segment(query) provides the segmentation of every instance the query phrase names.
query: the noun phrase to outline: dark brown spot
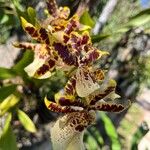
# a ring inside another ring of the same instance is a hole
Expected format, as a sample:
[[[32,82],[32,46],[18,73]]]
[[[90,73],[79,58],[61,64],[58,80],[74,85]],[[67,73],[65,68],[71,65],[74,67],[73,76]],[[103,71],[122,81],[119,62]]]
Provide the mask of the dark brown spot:
[[[38,37],[38,32],[36,30],[32,35],[32,37]]]
[[[48,46],[50,43],[50,42],[48,37],[45,41],[45,42]]]
[[[83,125],[79,125],[75,127],[75,130],[81,132],[83,131],[85,127]]]
[[[89,49],[87,44],[86,46],[85,44],[84,49],[87,53]]]
[[[71,123],[70,126],[73,127],[75,126]]]
[[[25,30],[31,35],[34,33],[35,29],[34,27],[25,27]]]
[[[61,97],[59,100],[59,104],[62,106],[67,106],[71,105],[71,104],[70,100],[65,98],[66,97]]]
[[[50,59],[48,62],[50,68],[54,67],[55,63],[55,61]]]
[[[43,28],[42,28],[39,30],[40,36],[42,39],[42,40],[46,40],[48,38],[47,31]]]
[[[52,45],[56,48],[55,49],[58,53],[58,54],[66,64],[71,65],[77,65],[77,58],[70,53],[72,52],[69,52],[68,48],[67,50],[67,46],[65,46],[60,43],[55,43]]]
[[[37,73],[38,75],[42,75],[49,70],[49,66],[45,64],[43,65],[38,69]]]
[[[79,119],[76,119],[77,124],[81,124],[80,123]]]
[[[86,44],[88,42],[89,38],[87,35],[84,35],[82,38],[81,44]]]
[[[66,35],[63,36],[64,40],[64,43],[67,43],[69,39],[70,38]]]
[[[69,35],[74,29],[75,28],[77,27],[76,21],[72,19],[68,24],[66,28],[65,33]]]
[[[74,120],[72,120],[72,122],[75,126],[76,125],[76,121]]]

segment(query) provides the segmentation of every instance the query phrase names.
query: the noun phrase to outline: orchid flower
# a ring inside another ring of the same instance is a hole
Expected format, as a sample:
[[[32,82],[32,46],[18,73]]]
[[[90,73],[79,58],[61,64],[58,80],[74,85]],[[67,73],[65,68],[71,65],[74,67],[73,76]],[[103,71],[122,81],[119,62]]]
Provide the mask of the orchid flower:
[[[106,77],[104,70],[94,67],[94,63],[100,59],[103,55],[108,55],[108,52],[100,50],[93,46],[88,30],[85,29],[90,28],[79,23],[79,18],[76,14],[69,18],[70,13],[70,9],[67,7],[57,7],[55,0],[47,0],[47,8],[49,13],[48,17],[44,23],[38,23],[34,25],[28,22],[21,16],[21,20],[23,28],[37,43],[29,43],[25,42],[19,43],[15,43],[14,46],[20,48],[34,50],[34,59],[32,63],[28,66],[25,69],[29,76],[34,77],[40,79],[49,78],[54,70],[62,70],[67,73],[71,71],[70,78],[66,84],[64,88],[54,95],[55,103],[49,100],[45,96],[45,103],[48,109],[55,112],[60,113],[64,113],[63,117],[59,118],[51,129],[51,138],[54,150],[75,150],[73,149],[84,150],[83,137],[84,131],[87,127],[95,122],[96,115],[96,111],[120,112],[124,110],[127,106],[122,103],[118,100],[115,100],[120,97],[115,93],[116,83],[115,81]]]

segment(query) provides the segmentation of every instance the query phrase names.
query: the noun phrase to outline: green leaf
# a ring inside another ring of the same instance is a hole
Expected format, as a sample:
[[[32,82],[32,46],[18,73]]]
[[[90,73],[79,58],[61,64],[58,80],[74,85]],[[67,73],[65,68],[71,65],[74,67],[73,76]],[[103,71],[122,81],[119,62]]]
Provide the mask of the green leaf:
[[[36,21],[36,13],[35,9],[31,8],[33,7],[28,7],[27,11],[29,19],[29,22],[34,25],[35,25]]]
[[[92,35],[91,38],[93,43],[99,42],[105,39],[110,37],[112,34],[100,34],[96,35]]]
[[[100,117],[104,124],[106,132],[110,139],[112,143],[112,145],[111,149],[114,150],[121,150],[121,144],[120,144],[117,132],[112,122],[108,116],[103,112],[99,112],[97,113],[101,116]]]
[[[24,70],[24,68],[32,62],[33,58],[33,52],[29,50],[26,50],[25,53],[24,53],[22,58],[13,68],[14,71],[17,72],[18,75],[24,76],[26,74]]]
[[[13,5],[14,5],[15,8],[19,16],[20,16],[24,15],[24,11],[25,11],[21,4],[20,4],[18,0],[11,0]]]
[[[20,99],[19,97],[12,94],[9,96],[0,103],[0,116],[3,115],[18,103]]]
[[[137,130],[134,134],[132,140],[131,146],[131,150],[137,150],[138,148],[138,144],[139,144],[141,139],[147,134],[149,130],[148,125],[146,122],[143,122],[139,127]]]
[[[12,119],[12,114],[10,113],[9,112],[6,118],[5,123],[3,130],[3,133],[1,134],[5,134],[5,131],[6,133],[10,125],[10,123]]]
[[[90,133],[88,133],[86,141],[86,148],[89,150],[98,150],[98,145],[96,141]]]
[[[104,142],[102,137],[96,127],[91,127],[88,131],[92,134],[90,135],[94,137],[96,141],[99,146],[99,147],[103,147],[101,146],[104,145]]]
[[[11,114],[8,114],[8,115],[6,119],[4,127],[3,132],[0,138],[0,150],[18,150],[16,140],[16,138],[14,134],[10,125],[11,120],[12,118]]]
[[[2,68],[0,66],[0,79],[2,80],[12,78],[16,76],[16,74],[12,69]]]
[[[36,132],[36,128],[34,124],[31,119],[30,119],[26,113],[20,110],[18,110],[18,117],[20,121],[26,130],[30,132]]]
[[[0,88],[0,104],[2,101],[3,100],[6,98],[16,90],[17,85],[11,85],[7,86]]]
[[[83,25],[87,25],[91,27],[94,27],[95,23],[89,14],[88,11],[85,11],[80,18],[80,23],[85,24]]]
[[[144,24],[149,22],[150,20],[150,8],[149,8],[147,9],[146,9],[140,12],[136,15],[130,18],[129,21],[124,25],[126,26],[130,26],[135,27],[140,26]]]
[[[0,24],[6,24],[4,23],[8,22],[9,18],[9,16],[5,14],[6,15],[2,15],[4,16],[0,19]]]

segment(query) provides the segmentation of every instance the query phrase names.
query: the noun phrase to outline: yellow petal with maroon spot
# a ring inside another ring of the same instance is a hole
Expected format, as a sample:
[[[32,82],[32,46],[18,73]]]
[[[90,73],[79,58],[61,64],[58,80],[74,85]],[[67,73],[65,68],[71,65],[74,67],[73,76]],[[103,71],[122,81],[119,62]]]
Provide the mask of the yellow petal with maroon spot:
[[[64,89],[66,94],[71,95],[75,95],[75,91],[76,93],[75,88],[76,84],[76,80],[75,76],[73,76],[68,80],[67,84],[66,84]]]
[[[27,67],[26,66],[24,70],[25,70],[30,77],[34,77],[35,74],[38,68],[39,68],[45,63],[46,59],[41,58],[37,57],[36,56],[31,64],[30,63]]]
[[[36,46],[37,44],[30,43],[26,42],[23,42],[19,43],[13,43],[13,46],[17,48],[25,49],[29,49],[34,51],[36,48]]]
[[[100,57],[104,55],[108,55],[109,53],[105,51],[101,51],[91,46],[91,48],[89,45],[88,49],[90,49],[81,60],[80,63],[86,65],[87,65],[94,62],[100,58]]]
[[[64,31],[68,36],[73,30],[74,32],[77,28],[79,23],[79,19],[77,15],[75,15],[68,21],[68,25],[67,23],[65,30]]]
[[[49,101],[45,96],[44,100],[46,107],[50,110],[54,112],[61,113],[66,113],[77,112],[82,111],[82,109],[80,110],[81,109],[77,109],[73,107],[66,106],[62,106],[53,102]]]
[[[49,78],[51,75],[51,73],[55,67],[55,60],[50,58],[47,60],[46,60],[44,64],[38,68],[34,75],[35,78],[42,79]]]
[[[32,24],[28,22],[22,17],[20,17],[23,29],[33,38],[36,40],[38,39],[38,32],[37,28],[35,28]]]
[[[42,44],[36,44],[24,42],[22,43],[15,43],[14,46],[20,48],[26,49],[30,49],[34,51],[35,52],[34,55],[34,59],[32,63],[25,68],[25,70],[28,74],[29,76],[41,79],[47,78],[51,76],[50,70],[51,72],[55,65],[55,60],[49,59],[47,58],[51,56],[52,57],[50,54],[52,53],[50,47],[46,46],[48,45]]]
[[[69,88],[68,86],[66,90],[66,87],[65,90],[63,89],[59,91],[59,92],[55,94],[55,99],[56,103],[62,106],[74,106],[78,107],[85,108],[87,107],[85,101],[82,101],[82,99],[76,97],[78,96],[74,93],[75,94],[71,94],[71,89],[72,91],[71,87],[69,91],[68,87]],[[75,92],[74,90],[73,92]]]
[[[45,63],[51,55],[50,54],[50,48],[46,46],[48,45],[43,44],[36,44],[35,48],[34,52],[35,51],[34,55],[34,59],[32,63],[25,68],[25,70],[30,77],[35,77],[35,75],[38,69],[44,64],[45,64]],[[48,71],[46,75],[42,77],[41,75],[40,78],[46,78],[50,76],[51,75],[50,71],[48,74]]]
[[[55,99],[56,103],[62,105],[60,104],[64,105],[62,104],[66,105],[74,101],[75,100],[75,96],[73,95],[68,95],[67,92],[66,94],[64,90],[60,90],[59,92],[55,94]]]
[[[34,39],[42,43],[48,44],[49,46],[50,42],[50,39],[48,38],[52,38],[53,39],[52,35],[46,31],[46,29],[42,27],[37,28],[30,23],[26,21],[22,16],[21,19],[22,26],[27,33]]]

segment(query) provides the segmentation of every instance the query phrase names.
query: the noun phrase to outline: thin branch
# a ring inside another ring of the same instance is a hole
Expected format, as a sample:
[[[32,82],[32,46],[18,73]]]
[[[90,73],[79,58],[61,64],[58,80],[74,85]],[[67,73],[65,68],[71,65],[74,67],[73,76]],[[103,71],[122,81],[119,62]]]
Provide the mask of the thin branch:
[[[95,35],[99,33],[102,29],[103,27],[106,23],[108,19],[111,15],[113,11],[114,10],[116,5],[117,5],[118,0],[109,0],[105,6],[102,12],[99,17],[99,18],[93,30],[93,34]]]

